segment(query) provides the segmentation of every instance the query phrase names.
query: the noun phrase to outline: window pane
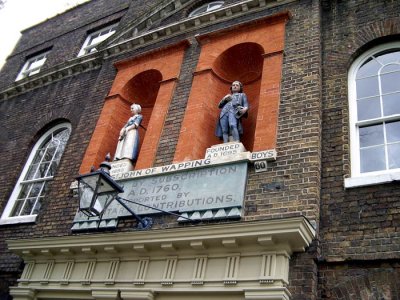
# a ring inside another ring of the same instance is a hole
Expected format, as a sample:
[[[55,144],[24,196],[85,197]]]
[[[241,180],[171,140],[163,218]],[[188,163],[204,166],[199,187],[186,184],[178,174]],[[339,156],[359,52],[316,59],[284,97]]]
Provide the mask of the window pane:
[[[369,61],[360,67],[357,73],[356,77],[357,79],[363,77],[372,76],[377,75],[379,70],[382,65],[377,62],[376,60],[372,59],[369,60]]]
[[[30,64],[29,69],[37,68],[43,65],[45,61],[45,57],[41,57],[41,58],[34,61]]]
[[[400,168],[400,144],[397,143],[397,144],[388,145],[388,153],[389,169],[391,169]]]
[[[217,9],[222,6],[222,3],[211,3],[210,5],[209,3],[208,10],[209,11]]]
[[[40,72],[40,69],[34,69],[34,70],[27,72],[27,76],[29,76],[37,74]]]
[[[381,124],[379,125],[375,125],[371,126],[363,127],[359,129],[360,143],[360,148],[367,147],[376,145],[380,145],[384,144],[383,125]]]
[[[381,81],[382,89],[382,93],[388,93],[393,92],[400,91],[400,72],[396,72],[392,73],[386,74],[381,75]]]
[[[23,184],[20,192],[18,196],[18,199],[23,199],[27,197],[31,186],[31,184]]]
[[[381,74],[384,73],[398,71],[400,71],[400,64],[390,64],[388,65],[383,68],[382,67]]]
[[[386,135],[387,141],[388,143],[399,142],[400,140],[400,122],[392,122],[386,124]]]
[[[40,209],[42,205],[42,203],[43,197],[40,197],[37,201],[33,209],[32,214],[34,215],[38,214]]]
[[[368,78],[360,79],[356,81],[357,99],[379,95],[379,92],[378,77],[376,76]]]
[[[46,152],[45,153],[43,160],[43,162],[50,162],[53,158],[55,151],[56,153],[57,148],[55,147],[48,147]]]
[[[44,183],[45,182],[42,182],[38,183],[34,183],[32,186],[32,188],[30,192],[29,197],[35,197],[39,196],[42,191],[42,187]]]
[[[57,169],[58,163],[58,161],[53,161],[51,164],[50,168],[47,171],[46,177],[54,176]]]
[[[385,162],[385,155],[384,146],[377,146],[379,147],[375,147],[363,149],[360,150],[360,169],[362,173],[367,172],[377,171],[386,169]]]
[[[400,51],[397,51],[395,52],[387,53],[379,56],[376,58],[381,64],[384,65],[394,62],[400,62]]]
[[[20,214],[21,215],[30,215],[33,208],[35,204],[36,200],[36,198],[27,198]]]
[[[387,116],[395,114],[400,114],[400,93],[394,93],[396,94],[385,95],[382,97],[383,101],[383,108],[384,116]]]
[[[24,200],[16,200],[15,204],[11,213],[10,216],[17,216],[19,215],[24,202]]]
[[[39,176],[38,167],[39,169],[39,164],[32,164],[30,167],[24,180],[31,180],[37,178]]]
[[[47,170],[50,164],[51,163],[42,163],[41,165],[40,163],[39,169],[35,177],[36,178],[43,178],[47,177]]]
[[[375,98],[370,98],[362,100],[358,100],[357,102],[357,106],[358,120],[365,120],[370,119],[377,118],[381,117],[380,98],[378,97],[373,97]]]
[[[39,149],[36,151],[36,155],[33,161],[33,163],[37,163],[40,162],[40,161],[42,157],[45,153],[45,150],[43,149]]]

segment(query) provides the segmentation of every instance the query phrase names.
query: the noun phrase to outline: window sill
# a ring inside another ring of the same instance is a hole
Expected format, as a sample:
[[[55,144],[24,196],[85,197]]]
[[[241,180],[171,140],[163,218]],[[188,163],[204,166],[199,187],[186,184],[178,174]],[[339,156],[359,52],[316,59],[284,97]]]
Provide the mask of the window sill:
[[[12,217],[4,218],[0,219],[0,225],[18,224],[23,223],[30,223],[35,222],[37,216],[35,215],[31,215],[33,216],[14,217]]]
[[[400,181],[400,172],[394,172],[392,173],[382,174],[376,175],[372,175],[356,177],[348,178],[345,179],[344,184],[345,188],[351,188],[367,186],[373,185],[380,184],[388,183],[396,181]]]

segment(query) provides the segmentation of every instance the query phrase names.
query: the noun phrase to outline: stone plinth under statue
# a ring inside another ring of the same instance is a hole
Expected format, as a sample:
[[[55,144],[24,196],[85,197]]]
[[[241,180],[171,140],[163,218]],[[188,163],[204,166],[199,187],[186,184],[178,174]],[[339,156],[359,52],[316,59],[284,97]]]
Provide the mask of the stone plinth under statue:
[[[247,158],[248,154],[245,148],[241,142],[229,142],[226,143],[214,145],[206,150],[205,159],[209,159],[212,163],[220,161],[240,160],[242,158]]]
[[[113,177],[118,177],[119,173],[120,174],[126,173],[133,170],[133,165],[130,159],[125,159],[127,158],[119,160],[111,162],[110,161],[111,166],[110,175]]]

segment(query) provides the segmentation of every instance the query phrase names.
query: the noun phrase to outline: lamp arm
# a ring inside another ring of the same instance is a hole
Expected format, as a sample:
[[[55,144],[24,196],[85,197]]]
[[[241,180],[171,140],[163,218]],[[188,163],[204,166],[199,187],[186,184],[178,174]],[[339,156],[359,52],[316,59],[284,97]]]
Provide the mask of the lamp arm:
[[[117,196],[116,198],[120,204],[122,202],[119,200],[123,200],[140,206],[146,207],[152,209],[168,214],[173,215],[177,217],[183,218],[190,221],[195,222],[199,222],[199,220],[194,220],[180,215],[172,212],[167,211],[157,208],[140,203]],[[127,207],[123,205],[125,208]]]
[[[142,228],[145,229],[147,229],[149,225],[152,226],[147,222],[146,222],[140,217],[124,203],[123,202],[122,200],[127,200],[117,196],[116,195],[115,200],[119,203],[127,210],[142,224]]]

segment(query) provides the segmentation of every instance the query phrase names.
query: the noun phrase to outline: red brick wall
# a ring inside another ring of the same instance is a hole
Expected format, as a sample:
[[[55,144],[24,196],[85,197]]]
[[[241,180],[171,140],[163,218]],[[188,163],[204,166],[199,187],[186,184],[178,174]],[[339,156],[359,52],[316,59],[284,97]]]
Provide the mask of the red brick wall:
[[[110,100],[106,101],[80,168],[81,173],[89,172],[91,165],[98,166],[108,152],[114,154],[118,138],[119,131],[129,117],[131,103],[142,104],[145,120],[143,124],[148,127],[146,131],[140,130],[142,145],[136,165],[136,169],[152,167],[154,161],[158,144],[174,88],[174,83],[179,73],[180,68],[186,43],[181,43],[173,47],[164,48],[141,57],[116,63],[118,71],[109,94]],[[164,82],[153,83],[159,80]]]
[[[279,89],[282,71],[282,56],[284,44],[285,25],[288,15],[282,14],[264,20],[260,23],[243,26],[224,32],[220,32],[216,35],[207,34],[199,38],[202,45],[200,56],[185,115],[182,125],[174,160],[176,162],[203,158],[206,148],[219,142],[214,135],[215,125],[217,121],[218,111],[217,105],[222,96],[228,93],[230,84],[234,80],[241,80],[245,84],[249,82],[249,94],[250,106],[254,105],[255,109],[251,112],[256,114],[257,118],[252,117],[245,121],[247,133],[243,141],[248,151],[256,151],[268,149],[276,145],[278,111],[279,103]],[[252,76],[244,71],[241,66],[249,71],[254,70],[256,74]],[[255,59],[246,63],[246,57],[256,57]],[[264,60],[256,56],[266,54]],[[257,74],[262,66],[264,68],[262,74]],[[235,65],[238,61],[239,67],[230,65]]]

